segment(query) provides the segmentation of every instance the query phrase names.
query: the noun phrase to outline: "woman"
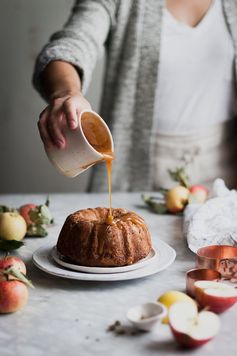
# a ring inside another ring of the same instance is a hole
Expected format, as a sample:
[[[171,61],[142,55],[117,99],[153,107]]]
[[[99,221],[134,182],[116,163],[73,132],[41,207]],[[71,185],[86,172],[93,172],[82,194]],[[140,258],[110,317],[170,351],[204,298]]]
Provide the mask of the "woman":
[[[71,130],[77,128],[77,117],[83,109],[90,108],[90,104],[83,96],[87,89],[100,50],[105,46],[107,55],[107,60],[101,114],[111,128],[115,142],[116,156],[113,172],[113,189],[127,191],[152,190],[160,186],[167,187],[170,183],[168,168],[174,168],[188,162],[188,171],[193,183],[209,183],[218,176],[223,177],[229,185],[235,185],[237,180],[235,162],[235,118],[237,109],[236,92],[235,64],[237,45],[237,0],[231,0],[148,0],[97,0],[77,0],[70,18],[62,30],[53,35],[38,57],[34,75],[34,84],[49,103],[40,116],[39,127],[41,137],[45,145],[55,144],[60,149],[64,148],[65,140],[59,128],[59,122],[64,115]],[[89,186],[90,190],[107,190],[106,174],[103,165],[96,165]]]

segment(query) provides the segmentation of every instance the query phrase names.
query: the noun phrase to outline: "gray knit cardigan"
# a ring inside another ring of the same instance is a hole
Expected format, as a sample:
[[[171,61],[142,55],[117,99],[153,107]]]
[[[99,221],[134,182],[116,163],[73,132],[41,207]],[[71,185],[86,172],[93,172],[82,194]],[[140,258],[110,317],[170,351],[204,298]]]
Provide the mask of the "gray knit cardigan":
[[[53,60],[62,60],[72,63],[78,70],[81,76],[83,93],[87,90],[98,56],[104,45],[107,55],[106,72],[100,113],[107,122],[112,131],[115,144],[116,158],[113,169],[113,191],[127,191],[152,190],[153,146],[152,133],[154,98],[157,80],[163,8],[164,4],[163,0],[77,0],[70,17],[62,30],[54,34],[37,58],[33,80],[34,85],[43,96],[40,84],[40,76],[46,65]],[[227,23],[232,36],[236,55],[237,53],[237,0],[222,0]],[[107,185],[106,171],[103,164],[95,165],[89,186],[89,190],[98,191],[107,191]]]

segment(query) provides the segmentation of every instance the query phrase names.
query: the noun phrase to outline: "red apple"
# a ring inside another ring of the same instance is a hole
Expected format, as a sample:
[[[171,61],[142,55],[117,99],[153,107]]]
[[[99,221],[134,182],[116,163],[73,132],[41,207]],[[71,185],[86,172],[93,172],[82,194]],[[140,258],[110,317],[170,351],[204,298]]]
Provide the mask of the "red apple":
[[[17,280],[12,280],[10,281],[0,281],[0,313],[10,313],[15,312],[22,308],[27,302],[28,298],[28,290],[25,284]]]
[[[170,307],[169,314],[169,324],[172,332],[177,342],[182,346],[188,348],[195,348],[201,346],[211,340],[219,331],[220,325],[219,317],[215,314],[209,311],[202,311],[199,313],[196,305],[194,304],[182,302],[177,302]]]
[[[7,256],[4,258],[0,259],[0,281],[16,279],[13,275],[9,274],[5,276],[3,272],[11,267],[13,267],[25,275],[26,273],[26,267],[23,261],[19,258],[15,256]]]
[[[208,309],[216,313],[221,313],[228,309],[237,302],[237,289],[224,283],[212,281],[196,281],[194,284],[194,291],[196,299],[200,306],[204,308],[208,307]]]
[[[27,224],[27,226],[31,225],[33,223],[30,218],[29,214],[30,210],[35,209],[37,206],[34,204],[28,204],[24,205],[19,208],[19,212],[21,215],[25,220]]]
[[[177,213],[182,212],[188,202],[189,196],[190,193],[188,189],[182,186],[177,186],[173,188],[172,188],[167,192],[165,196],[166,204],[167,209],[172,213]]]
[[[202,185],[195,185],[191,186],[189,190],[190,190],[191,196],[199,203],[204,203],[207,199],[208,195],[208,191],[207,188]]]

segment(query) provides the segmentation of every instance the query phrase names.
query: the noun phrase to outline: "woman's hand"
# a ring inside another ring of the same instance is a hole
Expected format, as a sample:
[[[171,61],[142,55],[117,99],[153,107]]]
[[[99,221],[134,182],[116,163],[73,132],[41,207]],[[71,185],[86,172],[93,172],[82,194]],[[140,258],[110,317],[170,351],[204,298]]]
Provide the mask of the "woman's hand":
[[[49,147],[53,145],[58,147],[59,149],[63,149],[66,143],[60,124],[63,119],[65,119],[70,130],[75,130],[78,125],[78,118],[83,110],[91,109],[90,103],[83,97],[81,93],[78,93],[74,95],[68,95],[60,97],[53,99],[49,105],[43,110],[39,117],[38,126],[41,138],[45,146]]]

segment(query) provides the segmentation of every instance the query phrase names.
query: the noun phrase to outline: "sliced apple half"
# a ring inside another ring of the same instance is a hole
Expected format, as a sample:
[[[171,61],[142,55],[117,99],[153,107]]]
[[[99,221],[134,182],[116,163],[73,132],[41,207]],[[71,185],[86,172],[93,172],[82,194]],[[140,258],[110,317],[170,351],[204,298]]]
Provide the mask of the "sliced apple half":
[[[220,326],[220,322],[219,317],[215,314],[209,311],[202,311],[199,313],[196,305],[184,302],[177,302],[170,307],[169,314],[169,324],[172,332],[177,342],[182,346],[188,348],[195,348],[201,346],[206,343],[210,340],[218,333]]]
[[[197,301],[201,307],[209,308],[207,309],[216,313],[221,313],[228,309],[237,302],[237,289],[224,283],[212,281],[196,281],[194,284],[195,296]]]

